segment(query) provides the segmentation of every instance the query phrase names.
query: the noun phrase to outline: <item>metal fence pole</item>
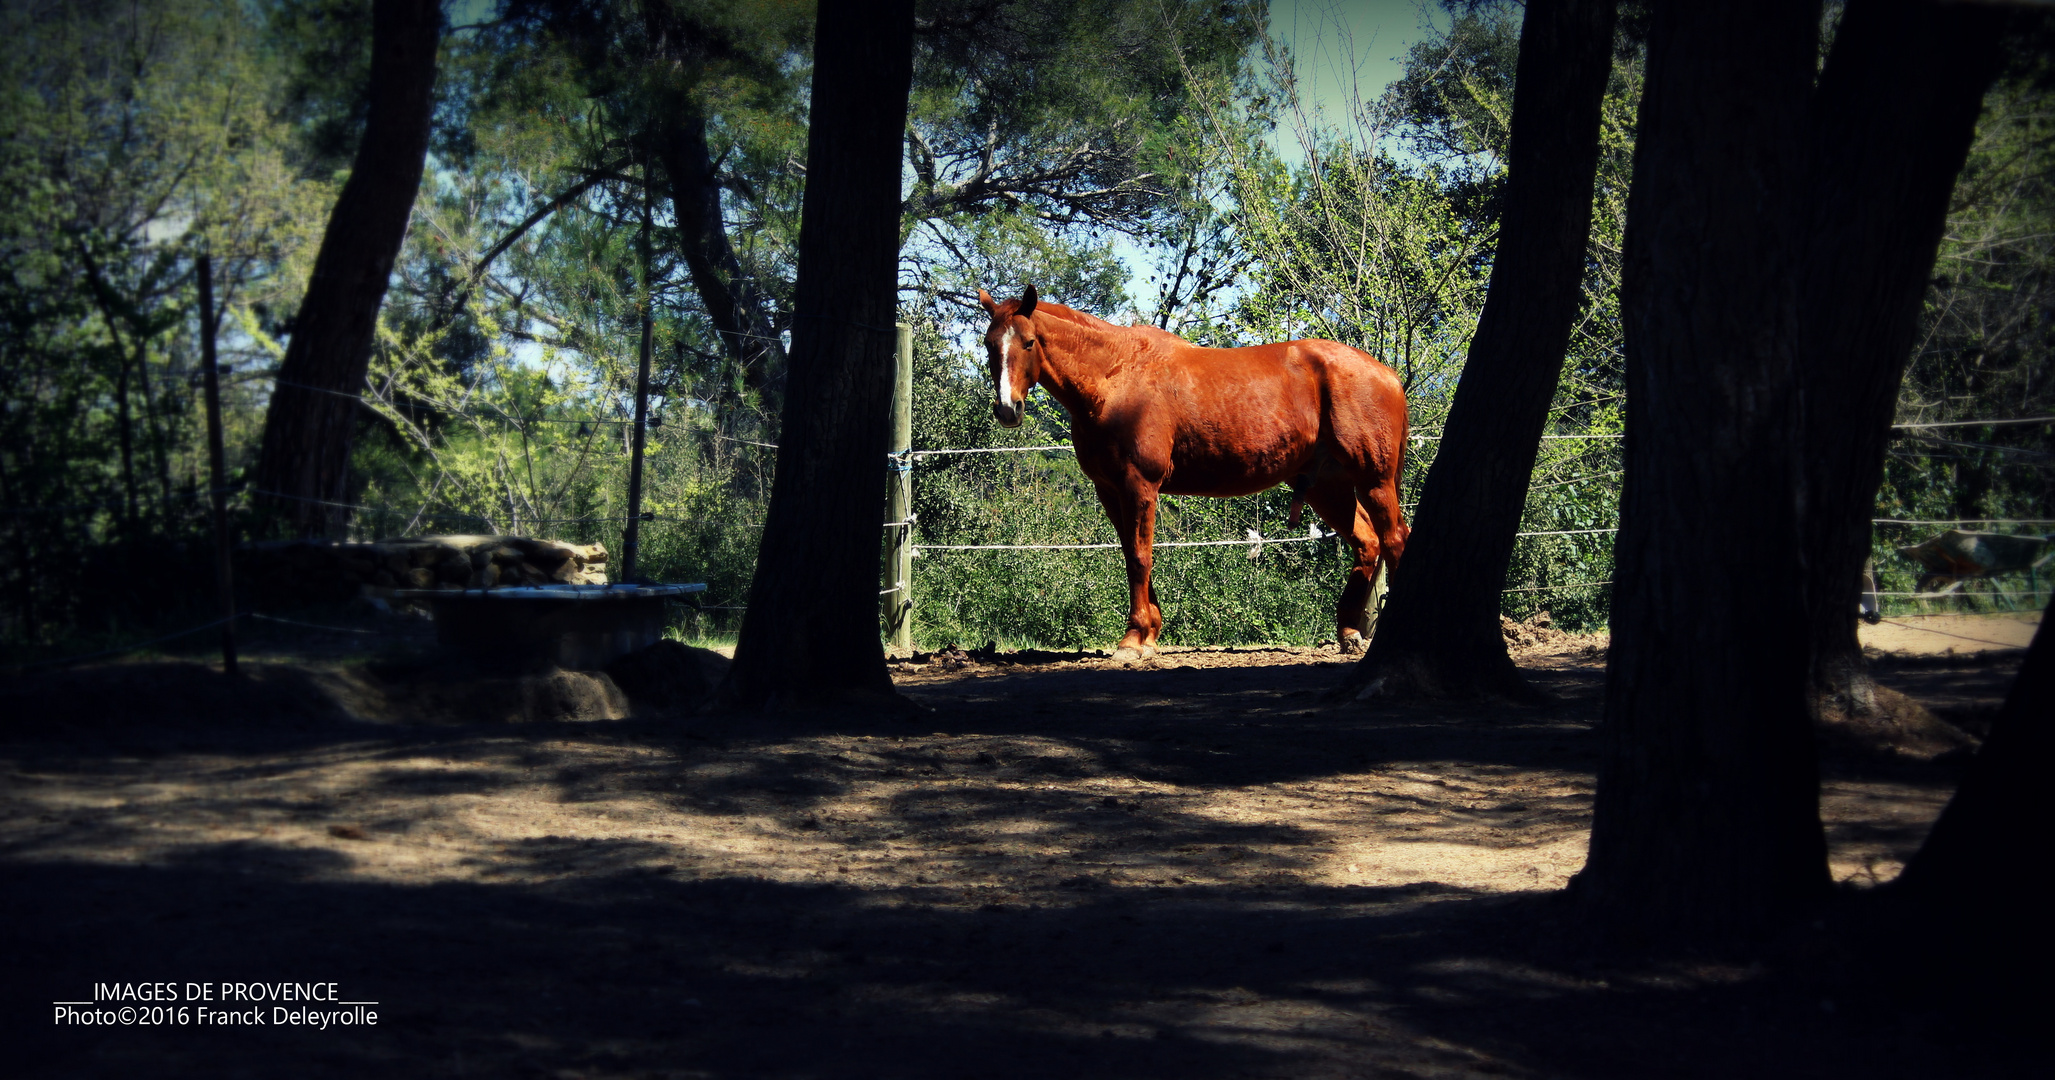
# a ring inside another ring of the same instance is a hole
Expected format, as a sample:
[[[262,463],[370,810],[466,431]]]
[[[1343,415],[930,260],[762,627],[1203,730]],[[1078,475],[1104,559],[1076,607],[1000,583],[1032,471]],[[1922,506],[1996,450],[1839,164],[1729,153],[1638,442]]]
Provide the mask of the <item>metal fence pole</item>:
[[[911,452],[912,335],[910,325],[897,323],[896,373],[892,398],[892,433],[887,513],[887,545],[883,586],[884,614],[890,633],[889,651],[894,655],[910,655],[913,650],[911,635],[912,591]]]

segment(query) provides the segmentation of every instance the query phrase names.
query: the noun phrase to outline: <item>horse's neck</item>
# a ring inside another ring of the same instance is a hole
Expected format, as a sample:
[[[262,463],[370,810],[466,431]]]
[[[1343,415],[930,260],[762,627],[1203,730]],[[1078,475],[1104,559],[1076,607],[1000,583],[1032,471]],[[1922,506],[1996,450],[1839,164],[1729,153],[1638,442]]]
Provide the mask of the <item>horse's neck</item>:
[[[1121,337],[1131,332],[1108,324],[1092,325],[1085,320],[1049,312],[1036,319],[1036,334],[1044,341],[1040,381],[1075,415],[1081,407],[1103,400],[1106,395],[1106,384],[1120,365],[1120,361],[1133,347]]]

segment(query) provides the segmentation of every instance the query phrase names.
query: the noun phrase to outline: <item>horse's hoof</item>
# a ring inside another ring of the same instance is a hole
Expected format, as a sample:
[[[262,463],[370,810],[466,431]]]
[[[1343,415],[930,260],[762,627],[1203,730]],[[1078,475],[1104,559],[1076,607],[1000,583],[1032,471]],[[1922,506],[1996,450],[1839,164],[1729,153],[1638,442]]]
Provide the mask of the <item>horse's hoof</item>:
[[[1113,653],[1111,659],[1115,661],[1136,661],[1146,659],[1154,655],[1156,651],[1153,647],[1144,645],[1140,646],[1124,645],[1117,648]]]
[[[1342,635],[1339,639],[1338,644],[1339,652],[1344,655],[1348,655],[1362,652],[1365,648],[1364,638],[1358,633],[1353,632]]]

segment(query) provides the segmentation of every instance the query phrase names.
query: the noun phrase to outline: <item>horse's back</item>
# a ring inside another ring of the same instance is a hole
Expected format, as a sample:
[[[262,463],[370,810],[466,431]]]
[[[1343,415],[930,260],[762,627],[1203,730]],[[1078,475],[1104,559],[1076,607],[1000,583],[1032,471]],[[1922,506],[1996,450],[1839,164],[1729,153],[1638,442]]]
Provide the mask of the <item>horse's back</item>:
[[[1366,353],[1336,342],[1313,339],[1222,349],[1197,347],[1163,331],[1155,331],[1146,339],[1159,362],[1156,399],[1180,413],[1179,466],[1211,474],[1237,458],[1259,472],[1289,473],[1303,466],[1283,464],[1288,459],[1303,461],[1324,453],[1338,458],[1353,471],[1388,475],[1397,470],[1407,430],[1404,394],[1395,373]],[[1163,391],[1163,383],[1176,383],[1176,392]]]

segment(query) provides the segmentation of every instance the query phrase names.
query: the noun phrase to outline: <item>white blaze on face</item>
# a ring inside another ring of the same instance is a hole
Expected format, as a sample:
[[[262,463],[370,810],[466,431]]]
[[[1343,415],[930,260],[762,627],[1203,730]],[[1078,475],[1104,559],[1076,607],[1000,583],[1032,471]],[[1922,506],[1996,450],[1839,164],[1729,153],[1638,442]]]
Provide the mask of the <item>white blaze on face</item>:
[[[1015,331],[1009,326],[999,348],[999,366],[995,389],[995,403],[1009,407],[1013,404],[1010,395],[1010,356],[1016,337]]]

